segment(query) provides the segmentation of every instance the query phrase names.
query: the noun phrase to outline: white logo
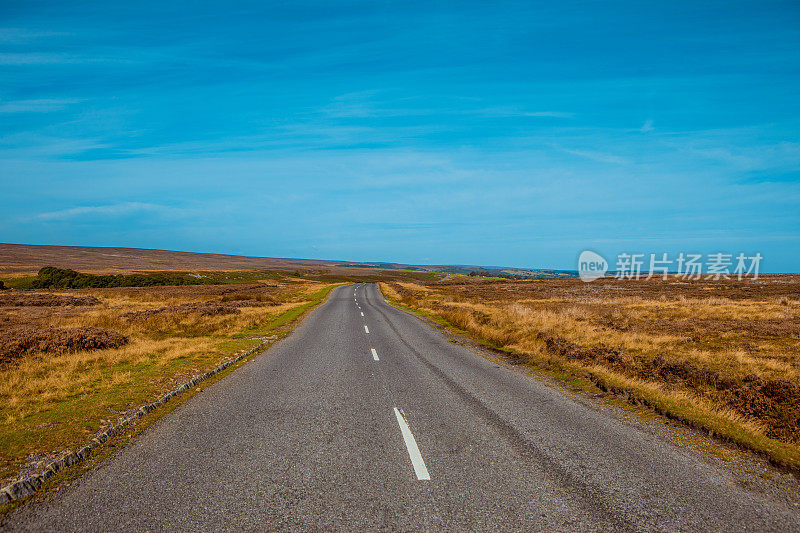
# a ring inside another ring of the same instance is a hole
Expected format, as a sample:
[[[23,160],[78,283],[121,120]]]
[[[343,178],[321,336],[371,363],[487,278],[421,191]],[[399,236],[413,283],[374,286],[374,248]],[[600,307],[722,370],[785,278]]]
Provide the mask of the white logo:
[[[608,263],[602,256],[592,251],[586,250],[580,254],[578,261],[578,271],[580,279],[585,282],[591,282],[604,276],[608,269]]]

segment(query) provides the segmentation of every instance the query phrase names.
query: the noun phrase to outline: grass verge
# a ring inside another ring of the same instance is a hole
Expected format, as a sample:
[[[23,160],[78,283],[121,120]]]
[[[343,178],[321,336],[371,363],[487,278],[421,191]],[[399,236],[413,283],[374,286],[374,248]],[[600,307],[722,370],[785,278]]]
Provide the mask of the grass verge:
[[[94,449],[90,457],[84,461],[64,470],[43,484],[40,490],[33,494],[15,501],[0,505],[0,517],[4,516],[26,502],[37,500],[59,491],[125,446],[128,442],[198,393],[220,380],[258,355],[254,353],[183,393],[173,398],[159,408],[142,417],[100,446]]]

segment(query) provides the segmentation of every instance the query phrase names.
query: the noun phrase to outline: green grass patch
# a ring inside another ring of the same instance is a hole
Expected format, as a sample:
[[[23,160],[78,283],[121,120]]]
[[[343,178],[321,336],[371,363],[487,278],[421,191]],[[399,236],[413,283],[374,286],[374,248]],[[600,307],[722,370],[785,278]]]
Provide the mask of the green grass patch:
[[[28,289],[33,288],[33,282],[36,278],[36,276],[23,276],[25,277],[20,277],[8,279],[4,280],[4,284],[7,288],[20,289]]]
[[[325,287],[307,296],[308,301],[302,304],[283,312],[268,322],[246,330],[233,336],[235,338],[242,338],[263,335],[292,322],[309,310],[317,305],[327,298],[330,291],[343,284],[339,283]]]

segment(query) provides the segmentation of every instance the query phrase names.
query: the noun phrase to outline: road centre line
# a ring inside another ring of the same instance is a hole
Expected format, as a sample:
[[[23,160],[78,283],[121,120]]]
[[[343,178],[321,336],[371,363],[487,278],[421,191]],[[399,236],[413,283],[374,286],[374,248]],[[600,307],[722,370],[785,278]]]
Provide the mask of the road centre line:
[[[374,360],[377,361],[379,361],[379,358],[375,349],[373,348],[371,348],[371,352]]]
[[[394,412],[401,430],[414,470],[418,480],[431,480],[430,476],[420,452],[415,439],[405,419],[398,409],[395,406]]]
[[[365,334],[366,332],[368,335],[369,331],[367,325],[364,325]]]

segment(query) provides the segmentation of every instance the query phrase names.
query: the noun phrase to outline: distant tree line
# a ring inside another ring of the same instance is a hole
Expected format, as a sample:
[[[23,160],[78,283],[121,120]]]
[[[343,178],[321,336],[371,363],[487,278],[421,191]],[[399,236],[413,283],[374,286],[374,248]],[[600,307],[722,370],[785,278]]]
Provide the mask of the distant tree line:
[[[31,283],[31,288],[90,288],[154,286],[169,285],[195,285],[209,283],[206,280],[179,273],[159,273],[119,275],[97,275],[82,273],[69,269],[63,269],[50,266],[41,269]]]
[[[469,273],[469,276],[476,277],[496,277],[500,278],[520,280],[521,279],[529,279],[531,276],[524,276],[505,273],[499,272],[487,272],[473,271]]]
[[[526,275],[510,274],[501,272],[475,271],[471,271],[468,276],[477,277],[493,277],[517,280],[557,279],[570,278],[575,278],[577,277],[576,273],[565,271],[544,272],[531,275]]]

